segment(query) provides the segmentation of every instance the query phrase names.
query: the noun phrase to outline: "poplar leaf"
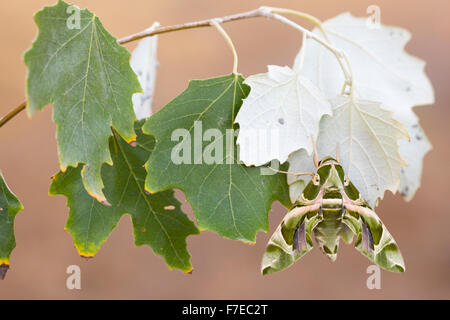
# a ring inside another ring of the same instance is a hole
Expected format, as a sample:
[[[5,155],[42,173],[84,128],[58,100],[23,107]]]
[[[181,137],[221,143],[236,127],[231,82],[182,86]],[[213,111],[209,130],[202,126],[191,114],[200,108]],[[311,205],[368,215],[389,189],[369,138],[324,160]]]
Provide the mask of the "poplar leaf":
[[[105,194],[111,206],[102,205],[87,193],[83,186],[81,176],[82,164],[75,168],[69,167],[66,172],[59,172],[53,179],[49,194],[61,194],[66,196],[70,211],[66,226],[66,230],[72,234],[75,246],[82,257],[93,257],[101,247],[124,214],[129,214],[132,220],[135,241],[136,245],[149,245],[155,253],[162,256],[170,268],[178,268],[185,272],[191,272],[190,256],[186,247],[186,236],[199,233],[198,229],[181,210],[179,201],[175,199],[173,189],[150,195],[145,193],[144,184],[146,172],[143,166],[149,156],[154,145],[154,139],[150,136],[144,135],[140,130],[141,122],[136,122],[137,146],[133,147],[128,144],[116,133],[110,139],[110,149],[114,163],[113,167],[105,164],[102,169],[102,177],[105,182]]]
[[[268,213],[272,202],[278,200],[285,205],[289,205],[288,190],[285,177],[280,174],[262,175],[259,167],[247,167],[238,162],[233,126],[234,118],[249,90],[243,83],[243,77],[234,74],[211,79],[191,81],[186,90],[147,120],[143,128],[144,132],[156,136],[156,146],[146,165],[147,170],[146,189],[153,192],[174,188],[181,189],[192,206],[199,228],[211,230],[225,237],[245,241],[255,241],[257,231],[261,230],[268,231]]]
[[[47,7],[36,13],[35,20],[39,29],[38,35],[31,48],[25,54],[25,62],[28,68],[27,83],[27,110],[30,115],[48,104],[53,103],[53,119],[56,124],[56,134],[60,167],[63,172],[70,166],[76,167],[80,163],[85,164],[81,172],[84,186],[90,195],[103,202],[107,200],[102,191],[101,167],[103,163],[113,164],[108,147],[108,139],[111,135],[111,125],[128,143],[137,139],[133,129],[135,117],[131,99],[132,94],[141,90],[136,76],[129,65],[130,54],[126,49],[118,44],[115,38],[106,31],[97,17],[87,9],[81,10],[74,6],[69,6],[65,1],[59,1],[55,6]],[[72,19],[79,20],[79,25],[71,23]]]
[[[284,163],[292,152],[303,148],[309,153],[313,151],[312,138],[316,141],[319,130],[319,122],[323,115],[331,113],[331,106],[319,89],[308,79],[300,75],[288,67],[269,66],[267,73],[249,76],[245,81],[251,88],[250,94],[244,101],[241,109],[236,118],[236,122],[239,123],[240,130],[237,143],[240,147],[240,160],[247,165],[262,165],[274,159]]]
[[[404,109],[394,113],[394,118],[405,124],[410,136],[411,141],[399,140],[399,149],[400,155],[404,158],[408,165],[401,169],[401,177],[399,191],[406,201],[410,201],[420,186],[422,172],[423,158],[432,148],[431,144],[420,125],[417,115],[410,109]]]
[[[401,192],[407,200],[411,199],[420,185],[423,157],[431,148],[430,144],[411,109],[414,106],[433,104],[434,100],[433,88],[430,81],[424,72],[425,62],[418,58],[407,53],[404,48],[411,36],[407,30],[397,27],[372,24],[368,18],[357,18],[348,13],[344,13],[324,22],[323,26],[334,46],[344,51],[348,57],[352,67],[354,78],[355,95],[359,98],[382,102],[381,108],[394,112],[394,118],[405,124],[411,137],[411,141],[400,141],[400,154],[405,160],[408,166],[401,171]],[[344,77],[335,57],[325,48],[312,39],[308,39],[304,59],[300,73],[307,77],[323,91],[327,98],[332,98],[341,92],[344,81]],[[302,52],[297,55],[294,65],[295,71],[300,64]],[[315,28],[314,33],[321,37],[323,36],[319,30]],[[414,139],[417,134],[422,139]]]
[[[14,221],[17,213],[23,210],[23,206],[14,194],[10,190],[6,184],[6,183],[0,170],[0,279],[4,279],[10,266],[10,254],[16,246],[14,231]]]
[[[371,206],[375,205],[378,199],[383,197],[385,191],[389,190],[395,193],[399,186],[401,168],[406,164],[399,154],[398,139],[408,139],[408,133],[404,125],[393,118],[391,112],[382,109],[379,103],[355,98],[354,100],[349,96],[339,96],[331,100],[333,107],[333,117],[326,116],[321,122],[319,137],[317,143],[319,158],[335,154],[338,145],[340,160],[345,171],[349,178]],[[289,171],[304,171],[310,168],[304,168],[304,164],[313,163],[312,157],[305,154],[297,153],[291,158]]]
[[[136,48],[133,52],[131,57],[130,64],[133,70],[137,74],[141,87],[143,88],[143,92],[135,93],[132,98],[134,111],[138,120],[148,118],[152,113],[152,109],[153,97],[156,79],[156,73],[158,65],[157,57],[157,50],[158,36],[157,35],[150,37],[146,37],[140,40]],[[146,30],[150,31],[154,30],[160,24],[156,21],[151,27]]]
[[[289,172],[315,172],[317,169],[314,164],[313,157],[307,154],[305,150],[304,149],[296,151],[289,156]],[[311,178],[309,175],[298,177],[293,175],[287,174],[287,182],[289,186],[290,199],[293,204],[298,200],[303,191],[306,185],[310,182]]]

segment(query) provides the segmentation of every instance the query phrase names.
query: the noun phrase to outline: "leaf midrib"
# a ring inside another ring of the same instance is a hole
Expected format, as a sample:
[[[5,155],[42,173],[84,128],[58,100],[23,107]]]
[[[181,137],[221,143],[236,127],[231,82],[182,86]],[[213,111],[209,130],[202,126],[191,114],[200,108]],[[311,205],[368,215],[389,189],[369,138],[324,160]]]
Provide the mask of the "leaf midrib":
[[[178,252],[175,247],[172,239],[169,235],[167,231],[155,213],[147,197],[147,195],[140,184],[138,179],[135,174],[133,168],[128,160],[126,154],[121,145],[119,141],[120,137],[117,137],[117,133],[115,132],[112,134],[114,135],[115,143],[119,146],[122,156],[126,163],[129,170],[132,175],[139,190],[141,196],[144,200],[149,208],[149,212],[146,216],[144,223],[146,226],[150,213],[151,213],[160,226],[167,238],[178,260],[184,265],[183,259],[179,256]]]

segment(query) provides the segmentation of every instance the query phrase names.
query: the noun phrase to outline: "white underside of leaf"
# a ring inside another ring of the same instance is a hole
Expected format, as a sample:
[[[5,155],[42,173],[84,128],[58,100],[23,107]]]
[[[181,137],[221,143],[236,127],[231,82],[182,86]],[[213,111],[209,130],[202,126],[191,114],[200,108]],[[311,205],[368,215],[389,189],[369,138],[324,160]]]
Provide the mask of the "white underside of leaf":
[[[404,47],[411,37],[408,31],[400,28],[380,25],[380,28],[370,28],[367,23],[367,18],[356,18],[347,12],[327,21],[323,25],[333,45],[346,53],[351,64],[354,76],[355,96],[364,99],[382,102],[381,108],[394,112],[394,118],[405,124],[411,136],[411,142],[399,140],[400,154],[409,166],[402,169],[400,189],[406,200],[410,200],[420,185],[423,157],[431,148],[429,143],[418,123],[417,118],[410,108],[414,106],[430,104],[434,103],[434,95],[432,86],[424,71],[425,63],[424,61],[405,52]],[[344,77],[335,57],[325,49],[309,38],[302,68],[300,73],[307,77],[322,90],[328,98],[332,98],[341,92],[344,81]],[[298,67],[301,57],[299,53],[294,64],[294,71]],[[322,36],[318,30],[313,30],[318,36]],[[416,135],[424,139],[415,139]],[[324,150],[319,148],[319,152],[324,153]]]
[[[308,153],[312,153],[312,138],[316,139],[319,129],[319,121],[324,114],[331,114],[331,106],[320,91],[307,78],[300,76],[288,67],[268,66],[268,73],[249,76],[244,82],[251,87],[250,94],[244,101],[235,121],[239,123],[240,129],[237,143],[240,147],[240,160],[247,165],[262,165],[277,158],[283,164],[292,152],[304,148]]]
[[[410,33],[402,28],[380,25],[380,28],[368,28],[367,23],[367,18],[356,18],[348,13],[344,13],[334,18],[326,21],[323,25],[333,45],[346,53],[352,66],[355,88],[357,96],[370,100],[383,102],[383,105],[391,106],[396,109],[429,104],[434,102],[433,88],[424,71],[425,62],[420,59],[405,52],[404,47],[411,37]],[[307,77],[322,90],[327,98],[333,98],[340,93],[344,80],[339,64],[332,53],[312,39],[307,39],[308,43],[301,74]],[[294,71],[300,62],[301,54],[299,53],[294,64]],[[314,31],[318,36],[322,35],[316,28]]]
[[[134,111],[138,120],[149,117],[152,113],[152,106],[156,77],[156,73],[158,65],[157,56],[157,46],[158,36],[153,36],[141,39],[133,52],[131,57],[130,64],[133,70],[137,75],[143,91],[142,93],[135,93],[132,97]],[[152,30],[160,25],[157,21],[147,30]]]
[[[399,186],[400,172],[405,163],[399,153],[397,140],[402,138],[407,139],[408,133],[404,126],[393,118],[391,112],[383,110],[377,102],[357,99],[353,101],[350,96],[339,96],[331,100],[333,107],[333,117],[325,117],[321,122],[321,128],[317,144],[320,159],[326,156],[335,156],[337,144],[339,148],[339,156],[345,172],[370,205],[374,206],[378,198],[382,198],[385,190],[389,190],[395,193]],[[290,166],[289,171],[305,171],[299,167],[313,161],[304,154],[297,154],[297,158],[289,158]]]
[[[393,115],[395,119],[405,124],[410,136],[410,142],[403,140],[399,140],[399,151],[402,157],[406,160],[407,166],[401,169],[401,177],[399,190],[403,197],[408,201],[412,199],[415,193],[420,186],[422,171],[423,158],[432,148],[431,144],[425,134],[419,123],[418,117],[415,114],[411,109],[405,109],[398,112]]]
[[[289,163],[289,172],[315,172],[316,170],[313,160],[313,157],[308,155],[304,149],[295,152],[290,155],[288,159]],[[304,187],[308,184],[311,179],[311,177],[307,175],[299,177],[287,173],[287,182],[289,186],[289,193],[291,202],[294,203],[298,200],[303,191]]]

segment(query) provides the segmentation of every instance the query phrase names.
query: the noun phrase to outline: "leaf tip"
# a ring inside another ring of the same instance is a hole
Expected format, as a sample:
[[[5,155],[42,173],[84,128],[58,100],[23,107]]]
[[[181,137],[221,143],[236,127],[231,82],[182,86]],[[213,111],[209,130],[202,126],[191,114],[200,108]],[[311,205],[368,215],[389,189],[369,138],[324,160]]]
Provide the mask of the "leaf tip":
[[[79,256],[82,258],[86,260],[89,260],[95,257],[93,256],[96,254],[88,253],[81,253],[80,251]]]
[[[6,264],[4,263],[0,265],[0,280],[4,280],[6,276],[6,274],[10,267],[9,264]]]
[[[91,252],[82,249],[76,244],[74,244],[75,247],[80,257],[87,260],[94,258],[95,255],[97,251],[94,252],[90,251]]]
[[[101,201],[100,202],[100,203],[106,206],[111,207],[111,203],[110,203],[105,199]]]

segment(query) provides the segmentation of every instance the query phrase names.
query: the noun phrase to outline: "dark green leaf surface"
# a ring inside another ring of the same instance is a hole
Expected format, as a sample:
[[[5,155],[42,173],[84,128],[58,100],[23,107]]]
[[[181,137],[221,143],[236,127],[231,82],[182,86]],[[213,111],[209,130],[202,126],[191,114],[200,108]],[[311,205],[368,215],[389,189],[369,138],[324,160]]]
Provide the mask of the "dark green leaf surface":
[[[53,119],[57,126],[58,152],[61,170],[65,171],[68,166],[76,167],[80,163],[84,163],[82,171],[83,182],[87,191],[99,201],[105,201],[101,176],[101,168],[103,163],[113,164],[108,147],[108,139],[111,135],[111,124],[127,142],[135,141],[135,134],[133,128],[135,117],[132,106],[131,95],[141,90],[139,83],[129,64],[130,54],[125,48],[117,44],[116,39],[105,30],[97,17],[86,9],[80,11],[80,29],[68,29],[68,20],[72,14],[67,3],[60,1],[54,6],[46,7],[34,16],[39,29],[38,36],[30,50],[25,53],[25,62],[28,68],[27,85],[27,109],[30,115],[50,103],[54,103]]]
[[[182,189],[192,206],[200,229],[212,230],[227,238],[253,242],[259,230],[268,231],[268,214],[272,202],[279,199],[283,204],[289,205],[286,177],[280,174],[262,175],[259,167],[247,167],[237,162],[237,148],[235,142],[235,136],[226,140],[226,129],[233,129],[233,121],[242,103],[242,99],[248,95],[249,88],[243,84],[243,78],[234,74],[211,79],[192,81],[186,90],[157,113],[148,119],[144,126],[144,132],[156,136],[156,148],[146,165],[147,170],[146,189],[153,192],[174,188]],[[191,155],[192,163],[175,164],[170,155],[177,152],[180,139],[172,141],[172,133],[179,128],[187,129],[192,140],[188,148]],[[202,129],[204,133],[209,129],[219,129],[220,136],[201,142],[201,148],[194,147],[194,121],[201,121]],[[210,151],[212,146],[217,146],[222,152],[219,163],[208,164],[204,160],[199,164],[194,164],[194,157],[198,161],[202,154]]]
[[[77,168],[69,167],[67,171],[58,173],[54,178],[50,190],[50,194],[64,194],[68,199],[68,205],[70,209],[69,218],[65,228],[72,234],[76,248],[81,256],[90,257],[94,256],[124,214],[129,213],[132,218],[135,241],[136,245],[148,244],[158,254],[162,255],[169,267],[181,269],[186,272],[191,271],[190,256],[186,247],[186,236],[199,233],[196,227],[180,209],[180,203],[174,198],[172,190],[150,195],[146,194],[144,188],[144,183],[146,172],[143,166],[149,156],[154,144],[154,140],[152,136],[143,135],[139,128],[143,123],[136,122],[137,146],[133,147],[128,144],[116,133],[110,139],[110,148],[114,166],[105,165],[102,169],[102,177],[105,183],[104,193],[112,206],[106,206],[98,202],[85,191],[81,179],[81,165]]]
[[[9,189],[4,180],[2,173],[0,171],[0,279],[4,279],[5,276],[10,264],[9,258],[12,251],[16,245],[14,233],[14,220],[17,213],[23,209],[23,206],[13,193]]]

